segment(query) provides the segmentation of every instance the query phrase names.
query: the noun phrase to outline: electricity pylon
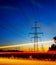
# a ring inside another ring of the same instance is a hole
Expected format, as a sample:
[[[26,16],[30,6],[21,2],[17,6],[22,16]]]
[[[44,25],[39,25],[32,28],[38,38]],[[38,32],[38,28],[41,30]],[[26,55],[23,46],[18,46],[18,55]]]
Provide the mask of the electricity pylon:
[[[42,32],[38,32],[38,28],[39,30],[40,28],[37,24],[37,23],[36,21],[34,27],[31,28],[34,29],[34,32],[29,34],[33,34],[35,36],[31,38],[34,38],[34,52],[35,50],[35,45],[37,42],[37,51],[38,49],[38,38],[42,38],[37,36],[40,34],[44,34]]]

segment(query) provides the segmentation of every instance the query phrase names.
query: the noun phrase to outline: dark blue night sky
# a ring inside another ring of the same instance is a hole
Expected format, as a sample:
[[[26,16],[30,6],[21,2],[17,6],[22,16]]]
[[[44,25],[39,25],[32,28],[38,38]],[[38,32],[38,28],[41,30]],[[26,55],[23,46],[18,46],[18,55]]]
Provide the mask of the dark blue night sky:
[[[31,38],[33,35],[32,36],[27,33],[32,32],[34,31],[30,28],[34,25],[34,23],[36,20],[41,28],[41,30],[44,34],[44,36],[42,36],[42,40],[52,40],[53,37],[56,36],[56,0],[0,0],[0,45],[10,45],[14,44],[18,43],[16,44],[21,43],[27,43],[31,42]]]

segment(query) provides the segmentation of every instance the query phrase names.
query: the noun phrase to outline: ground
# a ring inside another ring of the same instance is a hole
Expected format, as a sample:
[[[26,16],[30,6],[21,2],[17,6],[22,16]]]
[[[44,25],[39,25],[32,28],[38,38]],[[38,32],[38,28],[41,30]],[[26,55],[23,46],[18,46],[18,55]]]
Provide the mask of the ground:
[[[56,61],[50,61],[38,60],[31,60],[27,59],[29,60],[25,59],[19,59],[7,58],[0,58],[0,65],[56,65]]]

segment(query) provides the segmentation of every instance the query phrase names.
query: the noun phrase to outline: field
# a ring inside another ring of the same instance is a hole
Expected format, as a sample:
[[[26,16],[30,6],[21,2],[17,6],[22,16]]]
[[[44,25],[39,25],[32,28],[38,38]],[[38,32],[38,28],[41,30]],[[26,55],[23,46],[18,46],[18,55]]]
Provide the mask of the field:
[[[0,58],[0,65],[56,65],[56,61],[50,61],[38,60],[31,60],[27,59],[29,60],[25,59],[20,59],[8,58]]]

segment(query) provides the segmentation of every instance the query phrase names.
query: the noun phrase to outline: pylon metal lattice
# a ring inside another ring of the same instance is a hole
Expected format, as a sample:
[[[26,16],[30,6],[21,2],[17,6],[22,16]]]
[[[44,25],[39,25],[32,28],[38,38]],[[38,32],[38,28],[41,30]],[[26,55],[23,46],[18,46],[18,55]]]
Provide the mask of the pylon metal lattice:
[[[35,45],[37,42],[37,51],[38,49],[38,38],[42,38],[37,36],[40,34],[44,34],[42,32],[38,32],[38,28],[39,29],[41,28],[37,26],[37,22],[35,20],[35,25],[36,26],[32,27],[35,31],[32,33],[29,34],[34,34],[34,37],[31,38],[34,38],[34,52],[35,50]]]

